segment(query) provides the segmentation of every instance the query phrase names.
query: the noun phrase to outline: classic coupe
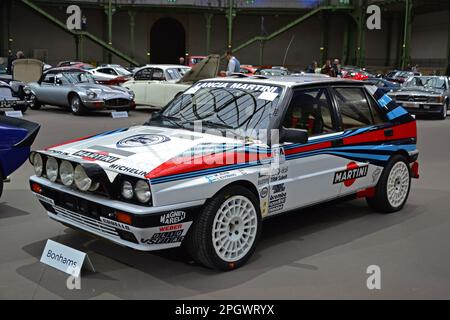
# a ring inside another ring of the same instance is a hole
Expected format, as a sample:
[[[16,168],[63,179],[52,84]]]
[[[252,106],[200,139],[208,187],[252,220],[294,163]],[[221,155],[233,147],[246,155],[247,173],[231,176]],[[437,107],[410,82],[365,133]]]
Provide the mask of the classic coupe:
[[[262,228],[262,219],[339,198],[366,198],[370,207],[382,213],[401,211],[407,201],[411,186],[411,179],[419,176],[416,123],[412,116],[374,86],[357,81],[306,76],[265,79],[257,78],[215,78],[198,82],[174,99],[162,110],[156,113],[144,125],[110,131],[34,152],[30,157],[36,173],[30,179],[30,187],[52,219],[131,248],[146,251],[172,248],[184,244],[194,260],[210,268],[229,270],[242,266],[254,253]]]
[[[135,93],[135,100],[137,105],[147,105],[156,108],[162,108],[176,96],[187,89],[194,83],[200,80],[214,77],[217,75],[220,61],[220,56],[216,55],[212,55],[200,61],[191,69],[183,74],[180,73],[179,68],[185,68],[187,67],[172,65],[160,65],[146,66],[136,71],[134,75],[134,79],[122,84],[122,86],[131,90]]]
[[[104,109],[128,111],[135,109],[134,94],[131,90],[117,86],[108,86],[95,83],[90,73],[84,70],[70,67],[66,68],[53,68],[44,73],[39,81],[27,84],[31,90],[30,97],[31,102],[30,109],[40,109],[42,105],[46,104],[58,106],[69,109],[74,115],[80,115],[85,113],[90,110],[100,110]]]

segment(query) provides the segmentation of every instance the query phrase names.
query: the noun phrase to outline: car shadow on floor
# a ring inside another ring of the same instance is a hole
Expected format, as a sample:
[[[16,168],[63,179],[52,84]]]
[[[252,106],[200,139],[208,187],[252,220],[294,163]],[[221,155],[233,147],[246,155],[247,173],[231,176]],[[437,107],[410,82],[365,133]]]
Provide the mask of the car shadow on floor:
[[[98,118],[104,117],[111,118],[112,116],[111,114],[113,110],[90,110],[81,116],[77,116],[73,115],[69,109],[55,106],[46,106],[48,105],[42,107],[39,111],[33,111],[36,112],[42,112],[54,114],[70,115],[76,117],[100,117]],[[129,117],[132,117],[133,113],[140,114],[149,114],[158,110],[153,108],[144,106],[134,110],[128,112]]]
[[[96,273],[82,273],[82,290],[68,290],[65,285],[67,275],[49,267],[42,268],[42,263],[38,262],[18,268],[17,272],[26,278],[57,295],[67,299],[89,299],[107,293],[123,299],[180,299],[202,294],[233,288],[241,285],[269,271],[280,267],[289,266],[297,268],[306,273],[317,271],[319,267],[300,261],[330,249],[350,243],[358,239],[402,223],[422,213],[423,208],[408,204],[401,212],[387,215],[373,213],[361,199],[357,201],[333,203],[312,207],[266,220],[263,225],[263,233],[254,255],[244,267],[231,272],[219,272],[207,269],[192,262],[182,249],[176,249],[151,253],[132,250],[88,235],[68,228],[61,234],[50,239],[88,253],[96,269]],[[46,242],[46,238],[26,246],[22,249],[39,260]]]
[[[0,219],[5,219],[13,217],[24,216],[28,215],[31,213],[9,206],[6,201],[5,203],[4,201],[0,202]]]

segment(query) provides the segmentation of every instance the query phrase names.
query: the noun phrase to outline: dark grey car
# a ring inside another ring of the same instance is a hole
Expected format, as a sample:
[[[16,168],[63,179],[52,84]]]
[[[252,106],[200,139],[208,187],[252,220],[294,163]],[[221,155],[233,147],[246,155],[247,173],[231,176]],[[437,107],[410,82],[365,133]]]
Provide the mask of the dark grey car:
[[[407,80],[399,90],[389,93],[388,95],[399,104],[400,104],[412,114],[430,114],[437,115],[441,120],[446,118],[450,103],[450,91],[449,78],[444,76],[414,76]]]
[[[128,111],[135,108],[134,97],[134,93],[128,89],[116,86],[109,86],[97,84],[89,73],[83,70],[78,69],[56,68],[46,71],[39,81],[28,85],[31,91],[30,98],[32,102],[29,108],[38,109],[45,104],[69,108],[73,114],[81,114],[89,110],[99,110],[106,109]]]

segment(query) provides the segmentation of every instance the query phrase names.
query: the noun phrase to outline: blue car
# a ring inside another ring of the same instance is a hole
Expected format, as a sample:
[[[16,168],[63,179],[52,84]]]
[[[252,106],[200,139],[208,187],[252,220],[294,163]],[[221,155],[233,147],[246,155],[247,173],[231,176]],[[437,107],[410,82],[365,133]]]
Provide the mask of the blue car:
[[[38,124],[20,119],[4,116],[0,116],[0,197],[2,195],[4,179],[20,167],[28,158],[30,152],[30,148],[36,137],[41,126]]]
[[[385,79],[379,78],[375,78],[371,77],[363,81],[368,82],[378,87],[382,93],[386,94],[397,90],[400,88],[400,84],[395,82],[389,81]]]

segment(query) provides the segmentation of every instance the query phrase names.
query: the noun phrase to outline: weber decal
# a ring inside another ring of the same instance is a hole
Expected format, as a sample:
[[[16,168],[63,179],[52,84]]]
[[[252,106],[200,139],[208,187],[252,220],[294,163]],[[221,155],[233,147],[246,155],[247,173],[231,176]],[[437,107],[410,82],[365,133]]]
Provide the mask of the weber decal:
[[[333,181],[333,184],[337,184],[342,183],[347,187],[349,187],[354,184],[355,181],[360,178],[367,176],[368,170],[368,165],[366,164],[360,166],[356,163],[354,162],[350,162],[347,166],[346,170],[339,171],[335,173]]]
[[[170,141],[170,138],[166,136],[158,134],[141,134],[137,135],[134,135],[130,137],[125,138],[117,142],[117,147],[119,148],[136,147],[140,147],[154,145]]]
[[[182,211],[172,211],[169,213],[163,214],[160,218],[160,223],[165,224],[176,224],[182,221],[186,218],[186,212]]]
[[[120,158],[108,155],[110,154],[106,152],[95,152],[83,150],[76,151],[78,152],[73,153],[73,156],[77,156],[80,157],[85,160],[92,161],[99,161],[107,163],[112,163],[118,160],[120,160]]]

